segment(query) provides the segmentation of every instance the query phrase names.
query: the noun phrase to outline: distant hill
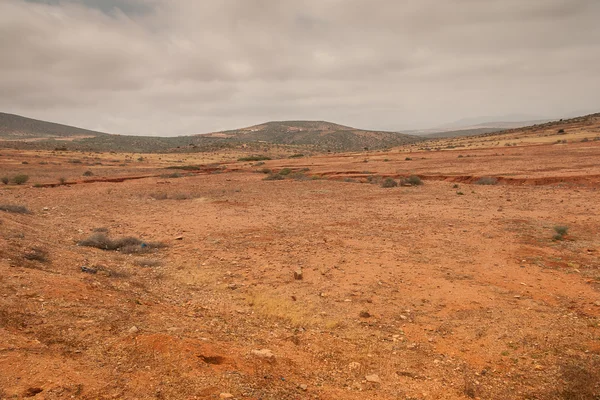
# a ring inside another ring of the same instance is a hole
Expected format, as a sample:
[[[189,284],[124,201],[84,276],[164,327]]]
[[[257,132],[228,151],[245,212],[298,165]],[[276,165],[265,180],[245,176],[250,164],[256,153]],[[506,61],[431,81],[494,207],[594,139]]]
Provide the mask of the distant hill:
[[[416,136],[393,132],[364,130],[324,121],[274,121],[245,128],[200,135],[198,137],[213,138],[218,138],[226,140],[242,142],[259,142],[277,144],[308,146],[316,150],[347,151],[388,148],[424,140]]]
[[[106,136],[108,134],[45,121],[28,118],[17,115],[4,113],[0,113],[0,139],[5,140],[20,140],[43,139],[59,138],[78,137],[93,137]]]
[[[241,129],[197,135],[170,137],[159,137],[115,135],[32,119],[16,115],[0,113],[0,145],[4,147],[23,149],[59,149],[90,151],[161,152],[190,152],[215,151],[226,148],[258,148],[268,146],[283,146],[301,151],[318,152],[332,151],[336,152],[369,149],[381,149],[424,140],[420,137],[391,132],[363,130],[323,121],[282,121],[270,122]]]

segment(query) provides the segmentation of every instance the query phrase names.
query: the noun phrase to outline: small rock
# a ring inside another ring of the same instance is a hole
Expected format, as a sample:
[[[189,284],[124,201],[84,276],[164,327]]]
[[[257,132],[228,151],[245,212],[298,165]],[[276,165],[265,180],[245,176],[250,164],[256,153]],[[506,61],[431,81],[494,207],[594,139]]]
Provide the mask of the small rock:
[[[594,304],[594,305],[599,306],[600,306],[600,301],[596,301]]]
[[[269,359],[274,359],[275,357],[272,351],[268,349],[262,349],[260,350],[252,350],[252,354],[260,358]]]
[[[306,391],[307,391],[308,387],[306,384],[301,384],[298,386],[301,390]]]
[[[97,273],[97,269],[84,266],[81,267],[81,272],[92,274],[96,274]]]
[[[49,211],[49,208],[47,207],[43,207],[43,209],[41,210],[45,211]]]
[[[400,315],[400,319],[403,320],[407,320],[408,319],[407,316],[403,315]]]
[[[184,237],[182,236],[178,236],[173,239],[179,241],[183,240]]]
[[[365,380],[368,382],[375,383],[381,383],[381,380],[379,376],[375,374],[373,374],[365,376]]]
[[[129,333],[134,334],[139,332],[139,330],[136,326],[132,326],[128,331]]]
[[[232,283],[228,285],[228,288],[232,290],[236,290],[238,288],[237,284],[233,283]]]
[[[232,394],[228,393],[222,393],[218,396],[222,399],[230,399],[235,397]]]
[[[357,362],[352,362],[348,364],[348,369],[352,370],[356,370],[360,368],[361,366],[361,364]]]
[[[368,311],[364,310],[360,312],[359,315],[362,318],[370,318],[371,316],[371,315]]]
[[[299,270],[294,271],[293,275],[295,280],[303,280],[303,271],[301,269],[297,269]]]

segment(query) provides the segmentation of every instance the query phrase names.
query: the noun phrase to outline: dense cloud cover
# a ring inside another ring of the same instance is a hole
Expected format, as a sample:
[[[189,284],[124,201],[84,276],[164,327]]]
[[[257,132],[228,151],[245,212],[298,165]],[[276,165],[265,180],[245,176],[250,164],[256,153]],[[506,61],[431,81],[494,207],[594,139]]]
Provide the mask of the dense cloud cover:
[[[114,133],[176,135],[241,127],[270,120],[293,119],[322,119],[363,128],[397,130],[416,127],[430,127],[465,117],[523,114],[535,117],[559,117],[579,111],[600,111],[600,0],[201,0],[0,0],[0,110]]]

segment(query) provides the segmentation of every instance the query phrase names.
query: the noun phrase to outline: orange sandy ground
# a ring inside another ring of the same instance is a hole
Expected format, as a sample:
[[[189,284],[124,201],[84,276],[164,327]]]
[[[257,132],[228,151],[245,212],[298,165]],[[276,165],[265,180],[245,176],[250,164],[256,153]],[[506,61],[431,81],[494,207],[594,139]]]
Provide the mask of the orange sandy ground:
[[[124,155],[76,155],[1,150],[0,175],[29,174],[27,185],[0,187],[0,204],[26,205],[32,214],[0,213],[0,398],[81,399],[218,399],[230,394],[237,399],[592,399],[599,395],[600,371],[600,142],[570,144],[435,152],[399,151],[268,161],[263,165],[229,162],[224,170],[207,169],[179,178],[162,177],[179,156],[149,156],[123,165]],[[168,247],[143,254],[127,254],[76,245],[96,228],[108,228],[111,237],[134,236],[149,242],[163,241]],[[425,180],[423,186],[386,188],[366,183],[370,176],[403,176],[418,174]],[[305,175],[329,178],[264,181],[260,168],[283,169],[309,168]],[[155,176],[143,179],[35,188],[33,183],[83,182],[86,169],[97,177]],[[482,176],[499,176],[499,185],[483,186],[473,183]],[[556,225],[569,226],[564,240],[552,240]],[[27,260],[33,249],[47,252],[48,261]],[[200,156],[185,156],[184,164],[210,164]],[[269,349],[274,357],[261,357],[252,351]],[[83,273],[81,266],[98,269],[96,274]],[[294,279],[294,271],[302,270],[303,280]]]

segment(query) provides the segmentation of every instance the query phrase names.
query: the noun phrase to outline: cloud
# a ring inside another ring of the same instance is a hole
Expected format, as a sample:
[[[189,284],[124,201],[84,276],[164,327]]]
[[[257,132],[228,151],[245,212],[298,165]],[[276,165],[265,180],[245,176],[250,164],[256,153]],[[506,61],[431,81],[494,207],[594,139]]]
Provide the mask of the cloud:
[[[596,71],[600,69],[600,28],[595,20],[600,16],[600,3],[595,0],[489,0],[309,0],[301,2],[289,0],[5,0],[0,3],[0,53],[0,83],[0,110],[117,133],[174,135],[233,128],[274,119],[324,119],[365,128],[390,129],[433,126],[451,120],[482,115],[528,114],[560,117],[577,109],[600,107],[600,83]]]

